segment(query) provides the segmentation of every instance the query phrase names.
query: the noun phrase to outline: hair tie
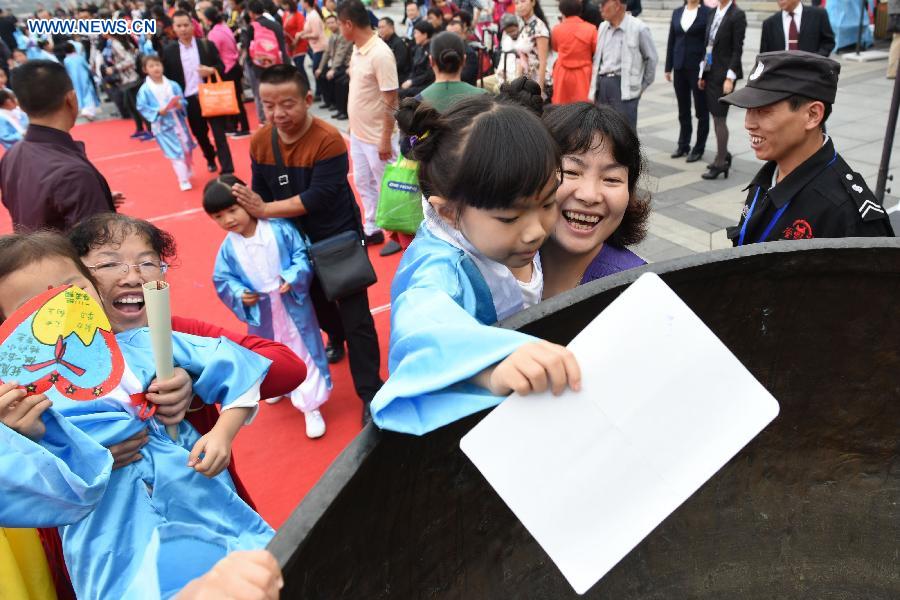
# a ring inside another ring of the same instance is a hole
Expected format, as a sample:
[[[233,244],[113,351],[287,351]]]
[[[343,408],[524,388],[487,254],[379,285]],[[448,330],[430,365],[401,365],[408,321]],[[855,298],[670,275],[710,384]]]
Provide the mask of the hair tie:
[[[413,135],[409,137],[409,142],[411,148],[415,146],[418,142],[423,140],[427,138],[431,131],[427,131],[420,136]]]

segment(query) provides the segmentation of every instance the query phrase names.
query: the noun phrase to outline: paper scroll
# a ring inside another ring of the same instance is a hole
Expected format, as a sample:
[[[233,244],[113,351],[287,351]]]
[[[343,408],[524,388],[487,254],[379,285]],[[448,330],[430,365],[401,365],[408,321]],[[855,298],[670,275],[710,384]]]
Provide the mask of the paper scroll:
[[[168,379],[174,376],[174,366],[172,338],[170,296],[169,285],[162,281],[153,281],[143,284],[143,291],[153,354],[155,363],[157,378],[161,380]],[[171,439],[177,439],[178,425],[167,425],[166,430]]]

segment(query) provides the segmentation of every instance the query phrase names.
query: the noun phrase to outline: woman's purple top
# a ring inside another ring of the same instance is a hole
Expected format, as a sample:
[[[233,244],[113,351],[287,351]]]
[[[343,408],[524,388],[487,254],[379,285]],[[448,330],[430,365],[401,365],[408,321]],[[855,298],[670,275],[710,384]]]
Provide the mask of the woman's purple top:
[[[582,284],[629,269],[641,266],[648,263],[626,248],[618,248],[607,243],[605,243],[601,250],[589,265],[585,271],[580,283]]]

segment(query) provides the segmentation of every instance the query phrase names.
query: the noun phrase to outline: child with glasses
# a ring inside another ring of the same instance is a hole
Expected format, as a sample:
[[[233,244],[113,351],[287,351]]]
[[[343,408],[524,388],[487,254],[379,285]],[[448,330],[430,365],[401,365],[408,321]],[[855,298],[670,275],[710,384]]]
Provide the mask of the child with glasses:
[[[35,355],[25,360],[38,369],[20,368],[21,356],[7,358],[0,367],[0,468],[0,523],[12,527],[59,527],[66,565],[78,598],[169,597],[232,550],[264,548],[275,532],[238,495],[229,474],[222,472],[229,462],[231,442],[239,429],[255,415],[261,383],[269,367],[269,361],[226,340],[177,334],[173,336],[174,361],[191,375],[194,390],[208,403],[219,403],[223,408],[214,429],[202,437],[186,420],[179,424],[177,440],[170,439],[161,424],[148,416],[144,393],[156,374],[147,328],[120,331],[104,355],[102,347],[90,349],[99,337],[107,341],[108,332],[95,331],[90,342],[73,332],[54,346],[28,339],[36,321],[32,299],[60,286],[76,286],[66,292],[79,295],[90,310],[102,314],[94,279],[69,242],[56,233],[0,236],[0,343],[23,341]],[[150,431],[140,460],[111,471],[112,459],[106,447],[124,441],[146,427]],[[121,370],[104,371],[103,359],[90,369],[64,361],[77,350],[82,343],[81,361],[90,356],[107,356],[112,365],[121,360]],[[77,399],[75,385],[94,393],[86,400]],[[57,389],[61,377],[72,389]]]

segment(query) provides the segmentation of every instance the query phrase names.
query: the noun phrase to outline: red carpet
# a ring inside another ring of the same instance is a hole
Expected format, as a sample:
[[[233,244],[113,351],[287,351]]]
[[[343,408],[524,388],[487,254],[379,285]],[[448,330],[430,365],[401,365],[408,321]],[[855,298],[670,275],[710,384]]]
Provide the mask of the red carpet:
[[[142,142],[129,139],[132,128],[131,121],[113,120],[80,125],[73,130],[73,137],[86,143],[88,156],[105,176],[113,190],[124,192],[128,200],[121,212],[152,221],[175,236],[178,246],[178,257],[168,276],[173,296],[173,314],[200,319],[239,331],[246,329],[219,301],[211,285],[211,275],[215,256],[224,234],[201,209],[202,186],[213,176],[207,173],[202,155],[197,149],[194,154],[194,190],[180,192],[174,172],[154,141]],[[347,359],[331,367],[335,385],[331,400],[321,408],[327,425],[327,435],[317,440],[306,439],[303,415],[285,399],[275,405],[264,404],[253,424],[243,429],[236,439],[235,454],[240,474],[262,515],[274,528],[280,526],[337,455],[360,430],[361,404],[353,389]],[[369,254],[379,276],[379,282],[370,289],[369,296],[381,345],[382,375],[386,376],[386,357],[389,329],[389,285],[401,254],[382,259],[376,246]],[[229,139],[237,176],[250,182],[248,138]],[[0,233],[11,232],[9,214],[0,209]]]

